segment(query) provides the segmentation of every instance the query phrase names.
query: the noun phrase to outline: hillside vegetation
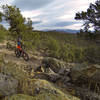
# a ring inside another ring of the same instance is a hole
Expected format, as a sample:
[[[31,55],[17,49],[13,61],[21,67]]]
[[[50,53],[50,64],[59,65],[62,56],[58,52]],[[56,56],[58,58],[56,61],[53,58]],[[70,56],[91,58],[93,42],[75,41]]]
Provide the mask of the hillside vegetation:
[[[99,62],[100,56],[100,52],[99,54],[100,48],[99,43],[97,43],[94,41],[85,39],[80,37],[76,34],[65,33],[53,32],[44,32],[40,31],[34,32],[34,31],[30,34],[26,34],[24,39],[24,36],[22,39],[23,44],[25,45],[27,50],[29,51],[33,51],[34,54],[35,51],[39,51],[43,50],[45,52],[45,56],[54,57],[58,59],[59,59],[63,60],[67,62],[80,63],[84,62],[91,63],[96,63],[100,64],[100,60]],[[2,33],[1,37],[3,38],[0,39],[1,41],[6,38],[8,38],[8,40],[11,40],[16,41],[17,37],[15,38],[13,38],[10,34],[9,36],[9,31],[7,36],[4,36],[8,33],[7,32],[3,34],[2,30],[1,33]],[[28,39],[25,39],[26,38]]]

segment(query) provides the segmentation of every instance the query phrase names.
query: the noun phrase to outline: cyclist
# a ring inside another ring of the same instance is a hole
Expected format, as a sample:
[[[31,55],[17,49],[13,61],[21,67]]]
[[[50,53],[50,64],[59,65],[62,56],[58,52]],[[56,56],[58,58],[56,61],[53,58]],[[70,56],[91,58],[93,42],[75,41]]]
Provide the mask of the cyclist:
[[[15,51],[16,57],[19,57],[17,58],[22,57],[23,57],[25,61],[28,61],[29,60],[29,56],[28,55],[23,49],[23,45],[21,41],[21,37],[18,37],[17,42],[17,49]],[[25,48],[25,47],[24,46],[24,48]]]

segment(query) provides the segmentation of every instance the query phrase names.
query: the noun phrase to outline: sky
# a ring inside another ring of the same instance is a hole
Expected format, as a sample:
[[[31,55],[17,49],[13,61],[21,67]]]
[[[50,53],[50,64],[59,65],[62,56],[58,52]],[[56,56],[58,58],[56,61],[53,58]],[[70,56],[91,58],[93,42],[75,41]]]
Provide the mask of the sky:
[[[16,5],[19,9],[20,8],[22,15],[26,18],[31,18],[33,22],[33,25],[34,29],[38,30],[53,29],[67,29],[78,30],[83,27],[82,26],[83,22],[81,21],[76,21],[74,18],[76,13],[82,11],[86,11],[89,6],[90,3],[93,3],[97,0],[0,0],[0,6],[6,4],[12,5]],[[3,24],[6,25],[7,27],[7,24]]]

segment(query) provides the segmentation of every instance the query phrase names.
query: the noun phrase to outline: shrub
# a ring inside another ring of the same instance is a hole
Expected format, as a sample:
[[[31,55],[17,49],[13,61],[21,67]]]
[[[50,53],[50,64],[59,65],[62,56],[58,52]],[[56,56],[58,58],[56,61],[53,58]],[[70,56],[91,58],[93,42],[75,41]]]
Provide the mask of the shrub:
[[[35,51],[33,50],[36,48],[37,48],[40,42],[40,40],[39,42],[40,38],[39,34],[38,34],[35,32],[31,32],[29,33],[25,33],[22,37],[23,41],[27,48],[27,49]]]
[[[0,26],[0,42],[1,42],[6,39],[8,31],[1,25]]]
[[[80,47],[76,47],[74,50],[75,54],[74,52],[75,60],[74,58],[75,62],[84,62],[85,59],[84,54],[84,48]]]
[[[58,41],[53,39],[54,38],[50,38],[47,42],[47,46],[50,51],[50,56],[54,57],[59,58],[59,54],[60,46]]]
[[[62,59],[66,61],[67,62],[82,62],[84,59],[84,49],[80,47],[77,47],[71,44],[65,44],[67,45],[62,45],[59,52],[60,56],[60,59]]]
[[[84,52],[85,60],[91,63],[99,63],[100,65],[100,47],[92,46],[88,47],[87,47]]]

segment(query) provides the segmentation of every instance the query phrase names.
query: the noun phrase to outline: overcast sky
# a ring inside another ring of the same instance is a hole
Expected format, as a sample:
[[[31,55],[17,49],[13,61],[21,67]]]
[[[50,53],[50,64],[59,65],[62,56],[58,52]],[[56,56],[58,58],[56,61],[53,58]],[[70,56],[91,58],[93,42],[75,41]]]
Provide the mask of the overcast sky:
[[[30,17],[32,19],[34,28],[39,30],[46,29],[75,29],[77,30],[81,28],[82,26],[82,22],[78,21],[76,21],[74,20],[75,14],[79,11],[86,11],[86,10],[89,6],[90,3],[93,3],[97,0],[0,0],[0,5],[7,4],[11,5],[15,5],[20,8],[22,15],[27,18]]]

